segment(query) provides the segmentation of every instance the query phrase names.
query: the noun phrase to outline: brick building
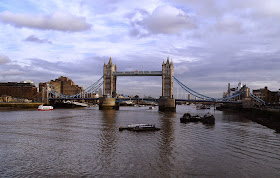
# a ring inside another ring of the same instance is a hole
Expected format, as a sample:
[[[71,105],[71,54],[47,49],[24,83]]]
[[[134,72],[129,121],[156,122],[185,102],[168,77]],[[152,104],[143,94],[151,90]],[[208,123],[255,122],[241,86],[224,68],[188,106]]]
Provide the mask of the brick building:
[[[265,88],[257,89],[258,90],[253,90],[253,94],[259,98],[263,100],[267,103],[274,104],[279,104],[279,91],[272,91],[268,90],[268,89],[266,86]]]
[[[72,80],[67,77],[60,76],[62,77],[57,78],[59,79],[52,80],[48,82],[44,83],[40,83],[39,86],[39,91],[41,92],[43,87],[44,87],[48,84],[57,92],[66,95],[73,95],[79,93],[83,91],[83,87],[78,87],[80,86],[76,85],[75,84]]]
[[[10,82],[6,83],[0,83],[0,96],[4,95],[9,96],[11,96],[15,98],[28,99],[34,101],[38,96],[37,87],[32,83],[21,83],[13,82]]]

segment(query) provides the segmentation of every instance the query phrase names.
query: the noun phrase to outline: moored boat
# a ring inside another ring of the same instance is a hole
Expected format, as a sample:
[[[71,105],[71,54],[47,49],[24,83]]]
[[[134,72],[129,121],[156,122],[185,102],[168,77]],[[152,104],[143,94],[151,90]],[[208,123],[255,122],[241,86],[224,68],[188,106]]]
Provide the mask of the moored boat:
[[[201,118],[201,122],[207,124],[214,124],[215,122],[215,117],[211,114],[208,112],[208,113],[204,115],[205,116]]]
[[[156,125],[152,125],[146,124],[148,125],[142,125],[134,127],[132,130],[133,131],[139,132],[140,131],[157,131],[161,129],[154,126]]]
[[[198,104],[196,107],[196,109],[206,109],[206,106],[201,104]]]
[[[201,117],[198,115],[194,116],[191,116],[190,119],[191,122],[197,122],[201,120]]]
[[[86,103],[84,103],[69,101],[69,100],[67,101],[55,102],[54,105],[55,108],[75,108],[86,107],[90,106]]]
[[[49,111],[53,110],[53,106],[47,106],[39,105],[38,110],[39,111]]]
[[[190,113],[186,113],[180,118],[180,122],[183,123],[193,122],[197,122],[199,121],[205,124],[215,124],[215,117],[211,114],[209,112],[207,113],[202,117],[198,115],[193,116],[192,117]]]
[[[154,126],[156,125],[146,124],[130,124],[132,125],[127,125],[127,127],[121,127],[120,126],[119,131],[127,130],[134,131],[156,131],[161,129]]]
[[[191,122],[191,117],[190,113],[185,113],[180,119],[181,124],[182,123]]]
[[[87,103],[73,102],[74,105],[78,107],[88,107],[88,104]]]

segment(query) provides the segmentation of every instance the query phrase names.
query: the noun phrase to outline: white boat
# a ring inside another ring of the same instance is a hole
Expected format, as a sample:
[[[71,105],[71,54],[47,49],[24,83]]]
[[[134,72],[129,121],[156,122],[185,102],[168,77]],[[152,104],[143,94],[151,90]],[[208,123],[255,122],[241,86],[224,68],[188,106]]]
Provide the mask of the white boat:
[[[135,104],[131,101],[125,101],[126,104],[130,105]]]
[[[73,102],[74,105],[81,107],[88,107],[88,104],[87,103]]]
[[[154,110],[156,108],[154,106],[150,106],[149,108],[150,110]]]
[[[47,106],[39,105],[38,110],[39,111],[49,111],[53,110],[53,106]]]

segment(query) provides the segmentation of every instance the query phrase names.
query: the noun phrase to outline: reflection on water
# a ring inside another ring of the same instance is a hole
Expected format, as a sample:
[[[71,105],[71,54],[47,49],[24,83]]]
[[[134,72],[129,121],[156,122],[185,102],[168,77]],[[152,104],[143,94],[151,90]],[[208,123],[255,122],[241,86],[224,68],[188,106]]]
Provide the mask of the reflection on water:
[[[172,156],[174,138],[174,128],[173,123],[175,119],[176,121],[176,114],[174,113],[165,113],[160,117],[161,125],[161,134],[158,143],[160,144],[158,145],[159,149],[160,160],[159,162],[165,167],[165,171],[168,172],[172,172],[171,170],[174,166],[172,160],[170,159]]]
[[[114,110],[103,111],[105,110],[99,112],[103,113],[102,114],[101,122],[102,127],[101,131],[99,135],[99,141],[100,143],[98,145],[100,150],[100,154],[102,155],[101,161],[102,169],[104,172],[109,169],[111,165],[110,165],[113,161],[116,149],[116,132],[118,132],[119,131],[115,129],[116,127],[115,122],[116,124],[116,111]]]
[[[217,121],[214,125],[205,125],[201,123],[180,123],[179,119],[185,112],[189,112],[193,115],[204,115],[208,110],[197,110],[191,106],[177,106],[177,113],[162,113],[155,110],[150,110],[146,107],[121,107],[119,111],[100,111],[95,107],[83,109],[58,109],[51,112],[39,112],[34,110],[12,111],[0,111],[0,177],[25,177],[52,176],[57,177],[61,176],[74,177],[81,176],[98,177],[102,176],[111,177],[165,177],[208,176],[223,177],[227,176],[236,177],[280,177],[280,135],[272,130],[241,117],[238,114],[211,110]],[[145,123],[154,124],[162,130],[154,132],[135,132],[125,131],[119,132],[118,127],[134,123]]]
[[[116,132],[117,132],[115,124],[116,118],[116,111],[114,110],[109,110],[107,111],[101,111],[102,113],[102,127],[100,135],[100,142],[101,150],[104,155],[111,155],[114,148],[116,145]]]

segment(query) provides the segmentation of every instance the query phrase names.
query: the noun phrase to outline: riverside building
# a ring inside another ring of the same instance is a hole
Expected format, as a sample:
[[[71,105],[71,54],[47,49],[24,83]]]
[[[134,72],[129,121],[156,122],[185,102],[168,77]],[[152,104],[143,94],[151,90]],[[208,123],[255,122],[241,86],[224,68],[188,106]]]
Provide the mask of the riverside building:
[[[10,96],[14,98],[18,98],[31,100],[34,101],[38,96],[37,88],[33,82],[29,81],[24,81],[22,82],[14,82],[0,83],[0,96],[7,95],[5,96]]]

